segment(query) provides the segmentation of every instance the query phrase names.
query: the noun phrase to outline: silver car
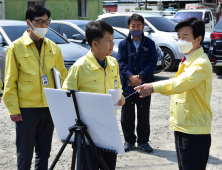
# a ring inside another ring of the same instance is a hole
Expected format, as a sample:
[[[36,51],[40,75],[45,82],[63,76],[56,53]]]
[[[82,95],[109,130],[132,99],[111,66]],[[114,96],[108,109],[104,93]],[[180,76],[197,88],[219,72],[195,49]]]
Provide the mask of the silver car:
[[[1,75],[1,79],[4,83],[5,63],[5,59],[7,47],[15,40],[22,36],[25,31],[29,28],[26,23],[25,21],[4,20],[1,20],[0,23],[0,61]],[[56,32],[50,28],[45,36],[46,37],[54,42],[60,47],[63,57],[65,65],[66,68],[69,69],[77,59],[87,54],[89,50],[77,44],[71,43],[64,38]]]
[[[51,28],[58,32],[62,35],[66,37],[67,37],[70,42],[77,43],[89,49],[91,48],[86,41],[85,33],[86,27],[86,25],[91,21],[83,20],[53,20],[51,24],[50,25]],[[120,42],[121,41],[126,38],[126,35],[122,33],[121,33],[114,28],[113,40],[115,44],[113,51],[112,56],[116,58],[117,57],[118,49],[118,45]],[[156,47],[156,48],[158,60],[156,69],[154,73],[158,73],[164,70],[164,59],[162,50],[157,46]]]

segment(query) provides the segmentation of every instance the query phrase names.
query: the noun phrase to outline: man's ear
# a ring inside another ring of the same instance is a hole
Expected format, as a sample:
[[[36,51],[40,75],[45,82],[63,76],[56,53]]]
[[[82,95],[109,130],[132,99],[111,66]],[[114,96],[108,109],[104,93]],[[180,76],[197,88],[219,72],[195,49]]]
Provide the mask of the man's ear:
[[[127,25],[128,30],[129,29],[129,25]]]
[[[203,38],[202,36],[198,36],[197,39],[197,43],[199,43],[200,44]]]
[[[30,23],[31,21],[30,22],[28,18],[26,21],[26,22],[28,26],[28,27],[33,29]]]
[[[92,48],[97,50],[98,48],[98,43],[95,41],[93,41],[92,44]]]

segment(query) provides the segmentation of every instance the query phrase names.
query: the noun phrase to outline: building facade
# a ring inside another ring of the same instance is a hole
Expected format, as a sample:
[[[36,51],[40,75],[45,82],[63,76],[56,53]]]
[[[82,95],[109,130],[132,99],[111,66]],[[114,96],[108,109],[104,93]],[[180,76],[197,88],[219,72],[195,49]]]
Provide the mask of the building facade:
[[[92,20],[96,20],[99,14],[100,16],[103,12],[103,0],[0,0],[0,19],[22,20],[25,20],[25,13],[29,6],[34,5],[40,5],[45,7],[51,11],[51,15],[50,19],[56,20],[57,19],[71,19]],[[1,11],[3,11],[4,15],[2,14],[1,16]]]

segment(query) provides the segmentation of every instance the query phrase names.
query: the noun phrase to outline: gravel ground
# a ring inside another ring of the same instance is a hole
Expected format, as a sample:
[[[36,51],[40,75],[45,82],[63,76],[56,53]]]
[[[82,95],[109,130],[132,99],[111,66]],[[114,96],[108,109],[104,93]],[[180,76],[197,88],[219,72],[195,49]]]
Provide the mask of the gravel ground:
[[[151,104],[150,123],[151,125],[150,144],[154,149],[153,153],[149,154],[137,149],[133,149],[133,150],[123,155],[118,155],[117,161],[117,165],[116,169],[123,170],[127,169],[138,170],[148,169],[153,170],[174,170],[178,169],[175,149],[173,132],[169,128],[169,116],[170,96],[165,96],[158,94],[153,94]],[[222,76],[217,76],[215,73],[213,76],[213,91],[211,101],[211,106],[214,118],[213,117],[212,130],[212,143],[210,153],[209,162],[208,160],[207,170],[222,170],[222,137],[221,139],[222,133],[222,87],[221,89],[222,81]],[[15,130],[14,123],[12,122],[7,114],[7,109],[3,101],[0,105],[0,170],[12,170],[16,169],[16,158],[15,135]],[[70,169],[71,165],[72,150],[71,145],[68,145],[62,155],[60,159],[55,168],[55,170],[63,170]],[[51,155],[49,162],[50,166],[55,157],[59,149],[62,145],[62,143],[58,141],[58,139],[55,130],[54,132],[52,148]],[[155,76],[156,81],[171,78],[175,76],[175,72],[163,72],[156,75]],[[124,142],[122,131],[120,124],[120,112],[118,112],[117,117],[121,136]]]

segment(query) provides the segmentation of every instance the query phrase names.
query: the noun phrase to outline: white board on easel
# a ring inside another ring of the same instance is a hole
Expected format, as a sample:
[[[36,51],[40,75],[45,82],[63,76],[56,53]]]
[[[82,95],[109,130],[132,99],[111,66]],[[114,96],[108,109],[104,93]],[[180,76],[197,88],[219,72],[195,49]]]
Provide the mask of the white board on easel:
[[[112,96],[108,94],[102,94],[81,92],[77,92],[76,95],[80,116],[82,121],[87,127],[88,132],[96,146],[99,147],[116,151],[116,153],[124,154],[125,153],[119,129],[112,99]],[[69,91],[64,90],[44,88],[44,90],[49,107],[58,137],[60,141],[65,140],[69,133],[68,128],[76,124],[75,119],[77,119],[73,101],[72,97],[67,97],[67,92]],[[74,141],[73,135],[70,141]]]

